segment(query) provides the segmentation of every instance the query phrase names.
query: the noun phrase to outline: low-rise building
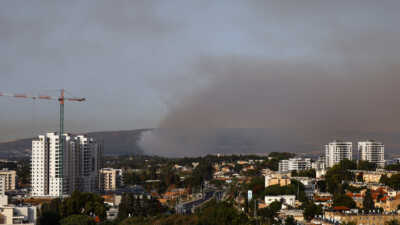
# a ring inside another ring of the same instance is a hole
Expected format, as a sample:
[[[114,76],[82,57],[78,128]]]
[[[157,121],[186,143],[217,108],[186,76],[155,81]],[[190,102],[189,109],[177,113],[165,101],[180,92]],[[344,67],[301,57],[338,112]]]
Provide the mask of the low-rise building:
[[[299,209],[292,209],[288,210],[280,210],[278,214],[279,218],[284,219],[288,218],[286,217],[292,216],[295,220],[299,222],[303,222],[304,221],[303,210]]]
[[[37,216],[37,208],[33,206],[23,206],[19,207],[11,206],[3,206],[5,207],[0,207],[0,224],[5,224],[9,225],[18,224],[32,225],[36,224]]]
[[[276,202],[274,201],[280,202],[284,205],[289,205],[287,206],[295,207],[296,200],[296,196],[294,195],[280,195],[276,196],[265,196],[265,203],[266,205],[270,205],[271,203]]]
[[[279,163],[279,171],[281,172],[294,171],[298,171],[311,169],[311,159],[309,158],[291,158],[287,160],[281,160]]]
[[[0,176],[4,176],[5,178],[5,191],[15,190],[16,188],[16,171],[14,170],[2,169],[4,170],[0,170]]]
[[[384,224],[389,221],[394,220],[400,220],[400,215],[398,214],[357,214],[332,211],[325,211],[324,216],[326,220],[336,221],[340,223],[349,222],[354,222],[355,224],[372,225],[380,224]]]
[[[272,185],[276,185],[285,186],[290,184],[291,182],[290,177],[290,173],[273,173],[265,176],[265,187],[272,186]]]

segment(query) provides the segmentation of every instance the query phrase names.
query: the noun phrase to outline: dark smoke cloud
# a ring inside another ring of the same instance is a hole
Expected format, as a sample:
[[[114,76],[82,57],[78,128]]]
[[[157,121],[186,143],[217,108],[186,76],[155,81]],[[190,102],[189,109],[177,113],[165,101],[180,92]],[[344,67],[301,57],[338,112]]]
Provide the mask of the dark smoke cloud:
[[[310,61],[306,60],[296,60],[274,61],[253,57],[229,56],[200,58],[196,73],[208,76],[210,84],[191,95],[185,96],[181,102],[173,106],[160,125],[162,129],[145,134],[142,140],[142,145],[149,153],[173,155],[194,155],[219,152],[240,153],[255,153],[275,151],[309,151],[322,149],[323,144],[333,139],[342,139],[355,141],[368,138],[374,138],[385,142],[390,151],[396,150],[399,146],[399,119],[400,109],[398,97],[400,93],[398,86],[400,82],[399,48],[397,44],[400,37],[399,33],[383,34],[376,32],[354,33],[343,41],[332,40],[323,47],[326,52],[321,59]]]

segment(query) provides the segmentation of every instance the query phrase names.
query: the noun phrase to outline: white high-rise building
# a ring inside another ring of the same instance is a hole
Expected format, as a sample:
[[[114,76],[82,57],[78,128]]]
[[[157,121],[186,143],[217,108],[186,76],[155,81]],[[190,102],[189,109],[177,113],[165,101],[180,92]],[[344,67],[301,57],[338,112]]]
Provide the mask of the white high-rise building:
[[[281,160],[279,163],[279,171],[282,172],[293,171],[297,171],[311,169],[311,159],[309,158],[291,158],[287,160]]]
[[[383,168],[385,164],[384,151],[384,146],[382,143],[371,140],[370,141],[366,141],[358,142],[358,146],[359,160],[367,161],[373,163],[375,163],[378,167]]]
[[[345,159],[352,160],[352,142],[334,141],[325,146],[325,166],[328,168],[332,167],[336,164]]]
[[[102,152],[101,145],[97,144],[94,140],[82,135],[74,137],[68,134],[63,134],[64,142],[64,148],[63,155],[60,151],[59,135],[56,133],[48,133],[45,135],[40,135],[38,139],[32,141],[32,166],[31,170],[32,178],[32,196],[50,196],[57,197],[71,193],[75,190],[91,192],[97,191],[98,181],[98,172],[101,167],[101,160]]]

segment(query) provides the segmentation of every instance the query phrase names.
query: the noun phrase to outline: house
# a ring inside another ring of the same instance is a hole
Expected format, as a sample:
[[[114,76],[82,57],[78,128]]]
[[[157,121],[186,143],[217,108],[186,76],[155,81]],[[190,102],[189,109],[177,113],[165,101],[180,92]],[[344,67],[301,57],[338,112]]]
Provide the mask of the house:
[[[265,203],[266,205],[270,205],[272,203],[276,201],[281,202],[282,202],[283,206],[281,207],[284,207],[284,205],[292,207],[295,207],[296,200],[296,196],[294,195],[280,195],[276,196],[265,196]]]
[[[280,210],[278,214],[279,218],[284,219],[290,216],[292,216],[296,221],[300,222],[304,222],[303,210],[295,209],[292,209],[288,210]]]
[[[276,185],[285,186],[290,184],[291,182],[290,175],[289,177],[287,173],[272,173],[274,174],[269,174],[265,176],[265,187],[272,186],[272,185]]]

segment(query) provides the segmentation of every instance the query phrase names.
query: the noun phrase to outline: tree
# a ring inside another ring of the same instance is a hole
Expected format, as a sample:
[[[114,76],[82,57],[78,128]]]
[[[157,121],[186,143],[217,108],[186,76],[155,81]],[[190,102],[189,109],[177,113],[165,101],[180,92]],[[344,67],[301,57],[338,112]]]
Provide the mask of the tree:
[[[346,222],[340,224],[342,225],[358,225],[356,223],[351,221],[352,222]]]
[[[260,197],[264,196],[265,186],[265,181],[264,177],[258,176],[252,179],[249,184],[246,185],[246,190],[252,190],[255,199],[256,198],[262,198]]]
[[[248,223],[248,217],[238,212],[230,203],[224,202],[220,202],[218,203],[214,200],[208,203],[204,207],[199,214],[199,221],[198,225],[239,225]]]
[[[375,163],[373,163],[366,161],[360,160],[357,165],[357,169],[360,170],[364,170],[371,171],[376,170],[377,166]]]
[[[297,225],[297,223],[293,216],[288,216],[285,220],[284,224],[287,225]]]
[[[59,213],[58,213],[54,211],[45,211],[39,214],[41,215],[38,218],[37,224],[40,225],[58,225],[60,224],[59,221],[61,217],[60,217]]]
[[[341,160],[339,164],[337,165],[341,168],[345,170],[353,170],[357,169],[357,165],[355,161],[353,161],[346,159],[342,159],[344,160]]]
[[[363,177],[363,173],[359,173],[356,177],[356,181],[361,182],[365,181],[364,180]]]
[[[400,174],[394,174],[389,178],[385,175],[382,176],[380,180],[380,183],[382,183],[396,190],[400,190]]]
[[[352,181],[354,177],[353,173],[349,171],[349,168],[353,168],[354,165],[355,167],[355,163],[349,160],[344,160],[339,164],[334,166],[327,171],[325,178],[327,184],[327,188],[328,192],[332,193],[338,192],[338,190],[344,190],[344,188],[340,188],[340,189],[337,187],[346,181]]]
[[[371,210],[375,209],[374,201],[373,200],[370,189],[367,189],[365,196],[363,200],[363,209],[366,210],[370,211]]]
[[[305,220],[309,221],[313,219],[316,215],[322,215],[323,213],[321,206],[316,205],[314,202],[307,202],[303,204],[304,211],[303,212],[303,216]]]
[[[122,220],[130,216],[133,217],[142,217],[158,215],[164,213],[167,209],[163,206],[162,206],[160,202],[155,199],[151,198],[151,199],[137,197],[130,193],[125,193],[122,198],[119,207],[118,217],[121,221]]]
[[[317,181],[317,187],[320,192],[326,192],[327,190],[327,184],[325,180],[321,180]]]
[[[275,159],[282,160],[287,159],[295,157],[295,154],[294,153],[284,152],[272,152],[267,156],[271,158],[277,158]]]
[[[142,217],[130,217],[132,218],[127,218],[122,221],[119,223],[117,224],[120,225],[150,225],[151,223],[149,221]]]
[[[70,216],[65,218],[60,221],[60,224],[63,225],[94,225],[96,224],[93,218],[90,217],[85,215],[72,215]]]
[[[296,177],[297,176],[302,177],[306,177],[315,178],[316,176],[316,170],[314,169],[310,169],[308,170],[296,171],[292,171],[292,177]]]
[[[276,218],[277,218],[279,210],[281,209],[282,204],[279,202],[276,201],[272,203],[269,206],[258,210],[258,215],[264,223],[266,223],[270,224],[274,222],[275,222]]]
[[[60,213],[63,218],[67,217],[71,215],[83,214],[88,216],[92,216],[94,215],[99,217],[102,221],[106,219],[106,211],[107,209],[104,203],[104,199],[98,195],[93,193],[88,193],[84,192],[74,191],[71,196],[62,201]]]
[[[392,165],[388,165],[384,168],[387,170],[396,171],[400,171],[400,164],[394,164]]]
[[[398,220],[394,219],[392,220],[391,220],[385,223],[385,225],[400,225],[400,222]]]
[[[333,207],[340,206],[344,206],[351,209],[354,208],[356,208],[356,204],[352,198],[344,194],[335,194],[333,200]]]

